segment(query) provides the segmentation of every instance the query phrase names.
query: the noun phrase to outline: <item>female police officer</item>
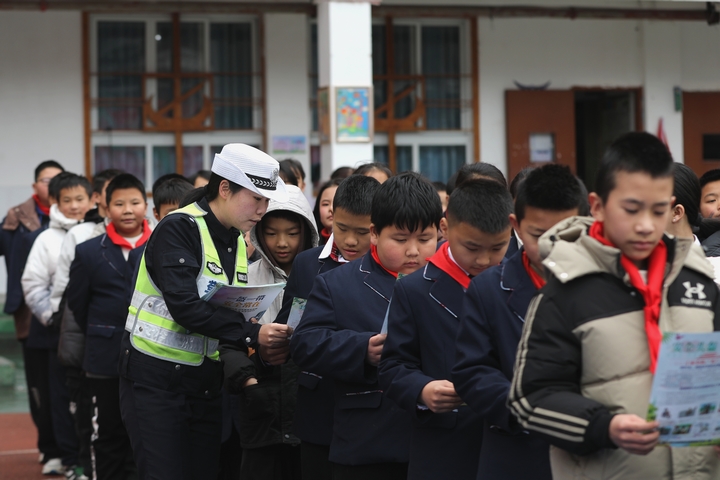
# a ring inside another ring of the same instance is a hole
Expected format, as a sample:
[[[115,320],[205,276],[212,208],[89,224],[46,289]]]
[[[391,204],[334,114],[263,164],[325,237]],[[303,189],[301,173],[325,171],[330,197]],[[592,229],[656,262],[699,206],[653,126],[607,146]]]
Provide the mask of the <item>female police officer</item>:
[[[158,225],[148,241],[138,272],[124,334],[120,365],[120,391],[122,415],[130,438],[141,479],[211,479],[217,476],[221,431],[221,397],[222,369],[218,352],[218,341],[254,348],[276,346],[287,342],[288,326],[275,324],[261,325],[244,320],[241,315],[228,309],[213,307],[200,298],[214,284],[244,284],[247,280],[247,261],[242,233],[249,230],[264,216],[270,198],[282,202],[288,201],[285,185],[278,177],[279,163],[265,153],[244,144],[228,144],[214,158],[210,181],[206,186],[194,191],[188,205],[166,216]]]

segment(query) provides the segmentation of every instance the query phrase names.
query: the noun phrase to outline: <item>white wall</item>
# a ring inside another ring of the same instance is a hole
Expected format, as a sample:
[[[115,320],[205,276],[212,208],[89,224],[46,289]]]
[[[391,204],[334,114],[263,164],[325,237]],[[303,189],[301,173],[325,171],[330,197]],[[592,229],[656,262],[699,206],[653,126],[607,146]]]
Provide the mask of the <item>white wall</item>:
[[[308,193],[311,193],[309,137],[311,129],[309,107],[309,31],[307,15],[301,14],[266,14],[265,19],[265,44],[267,101],[268,152],[279,160],[290,157],[295,158],[303,164],[306,174]],[[304,136],[306,140],[306,151],[303,155],[298,153],[288,154],[276,153],[272,151],[273,136]]]
[[[670,148],[676,161],[683,161],[682,113],[674,110],[673,87],[678,86],[684,90],[720,90],[720,28],[700,22],[680,22],[585,19],[499,19],[479,18],[481,160],[506,170],[506,152],[504,90],[516,88],[513,79],[525,85],[540,85],[551,80],[551,89],[567,89],[573,87],[644,88],[644,128],[656,134],[659,118],[662,117]]]
[[[80,12],[22,12],[0,11],[0,215],[4,216],[9,207],[29,198],[34,168],[40,161],[53,158],[59,161],[69,170],[84,174],[83,149],[83,125],[81,18]],[[0,262],[0,293],[5,291],[4,262]]]
[[[514,80],[524,85],[541,85],[551,80],[550,89],[566,89],[576,86],[613,87],[641,87],[643,79],[642,62],[639,45],[641,37],[637,23],[633,21],[544,19],[496,19],[480,18],[478,22],[480,63],[480,100],[481,160],[494,164],[506,172],[505,112],[504,93],[506,89],[515,89]]]

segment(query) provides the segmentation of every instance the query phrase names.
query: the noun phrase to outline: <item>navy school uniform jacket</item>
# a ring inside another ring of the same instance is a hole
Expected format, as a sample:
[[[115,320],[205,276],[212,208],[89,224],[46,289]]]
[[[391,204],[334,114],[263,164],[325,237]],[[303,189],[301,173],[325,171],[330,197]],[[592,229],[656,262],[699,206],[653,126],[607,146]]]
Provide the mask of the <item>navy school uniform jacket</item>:
[[[452,369],[452,380],[461,398],[484,419],[484,437],[477,478],[484,480],[495,480],[517,479],[550,480],[549,444],[540,438],[523,430],[508,409],[506,403],[511,383],[518,344],[520,340],[528,305],[537,291],[523,266],[522,249],[500,265],[492,268],[473,279],[464,299],[464,309],[457,338],[455,365]]]
[[[78,324],[86,333],[85,353],[82,370],[90,374],[117,377],[121,341],[127,316],[129,279],[133,273],[132,265],[124,258],[121,247],[116,245],[104,234],[77,245],[75,257],[70,267],[70,277],[67,289],[67,305],[73,313]]]
[[[396,279],[373,260],[369,252],[362,258],[316,277],[301,323],[293,335],[293,359],[300,368],[331,379],[334,385],[335,401],[333,431],[329,461],[344,465],[361,465],[408,461],[410,434],[410,415],[385,396],[377,381],[377,368],[365,362],[369,338],[381,331]]]
[[[475,480],[482,441],[482,419],[466,405],[460,406],[456,411],[437,414],[429,410],[418,410],[418,400],[423,388],[430,382],[436,380],[449,380],[455,359],[456,335],[463,306],[464,288],[449,275],[430,262],[423,268],[396,283],[388,317],[388,334],[379,368],[380,384],[388,398],[392,399],[411,415],[413,422],[408,478],[433,480],[443,478]]]
[[[295,412],[293,420],[293,433],[303,441],[319,445],[329,446],[332,436],[334,397],[332,382],[328,379],[307,371],[301,371],[298,377],[298,387]],[[342,265],[329,258],[319,259],[324,246],[320,246],[300,253],[296,256],[284,292],[282,307],[275,322],[286,324],[292,304],[293,298],[297,297],[307,299],[310,295],[315,277]],[[291,341],[291,355],[297,343],[294,335]]]

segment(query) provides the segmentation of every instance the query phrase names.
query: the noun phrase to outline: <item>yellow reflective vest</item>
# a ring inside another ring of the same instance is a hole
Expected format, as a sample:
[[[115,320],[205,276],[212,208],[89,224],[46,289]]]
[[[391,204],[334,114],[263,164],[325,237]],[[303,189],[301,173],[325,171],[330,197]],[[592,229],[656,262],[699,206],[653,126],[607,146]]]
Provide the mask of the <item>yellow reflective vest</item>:
[[[131,343],[136,350],[156,358],[176,363],[194,366],[201,365],[206,357],[215,361],[219,361],[218,341],[200,334],[191,332],[175,322],[168,310],[162,294],[149,276],[143,254],[125,327],[130,333]],[[220,259],[204,218],[207,213],[195,203],[169,213],[189,215],[196,225],[200,233],[202,250],[201,269],[197,279],[198,294],[201,298],[217,285],[221,285],[247,283],[247,264],[246,249],[243,236],[239,236],[236,252],[235,271],[228,277],[222,269]]]

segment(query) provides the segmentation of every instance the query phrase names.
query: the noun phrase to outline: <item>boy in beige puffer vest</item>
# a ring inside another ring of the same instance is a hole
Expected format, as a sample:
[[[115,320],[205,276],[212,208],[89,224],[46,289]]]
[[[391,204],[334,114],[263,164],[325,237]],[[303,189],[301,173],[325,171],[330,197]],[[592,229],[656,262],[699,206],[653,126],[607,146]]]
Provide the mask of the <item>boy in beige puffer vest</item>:
[[[615,141],[605,154],[598,173],[595,192],[590,195],[594,220],[579,217],[565,220],[543,235],[540,246],[549,283],[531,301],[516,360],[515,372],[508,405],[524,427],[544,435],[551,442],[551,466],[554,479],[641,480],[720,479],[720,462],[710,447],[674,448],[658,445],[658,423],[645,421],[660,341],[664,332],[709,332],[720,329],[720,295],[713,281],[713,272],[700,249],[689,239],[674,238],[664,234],[673,201],[672,159],[665,145],[648,133],[630,133]],[[687,302],[687,283],[706,292],[708,302]]]

